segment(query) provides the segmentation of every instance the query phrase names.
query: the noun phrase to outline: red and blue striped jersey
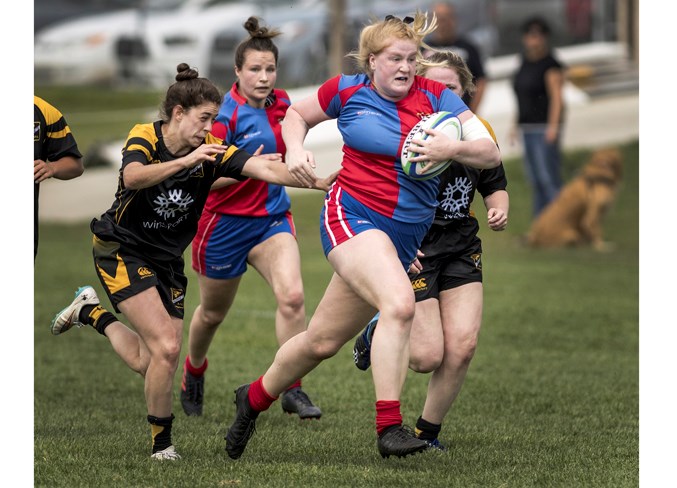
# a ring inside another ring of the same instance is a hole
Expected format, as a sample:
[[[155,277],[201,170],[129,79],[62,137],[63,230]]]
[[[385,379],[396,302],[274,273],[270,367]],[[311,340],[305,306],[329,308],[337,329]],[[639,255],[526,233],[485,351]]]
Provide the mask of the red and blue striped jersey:
[[[284,156],[287,151],[281,135],[281,123],[290,104],[289,96],[284,90],[274,89],[266,102],[265,108],[256,108],[248,105],[246,99],[239,94],[235,84],[225,96],[212,129],[212,134],[221,139],[228,145],[233,145],[252,154],[263,144],[263,154],[280,152]],[[208,198],[205,209],[212,212],[231,215],[256,217],[287,212],[290,207],[290,200],[283,186],[276,185],[253,179],[248,179],[232,185],[212,190]]]
[[[447,111],[457,116],[468,109],[461,99],[443,84],[426,78],[416,76],[409,94],[402,100],[395,102],[387,100],[379,95],[366,74],[353,75],[340,75],[325,82],[318,90],[318,97],[322,108],[327,115],[335,119],[344,141],[342,169],[338,177],[338,184],[361,203],[385,216],[404,222],[422,222],[432,219],[437,204],[438,176],[424,181],[416,181],[407,177],[401,167],[400,154],[406,135],[423,116],[440,111]]]

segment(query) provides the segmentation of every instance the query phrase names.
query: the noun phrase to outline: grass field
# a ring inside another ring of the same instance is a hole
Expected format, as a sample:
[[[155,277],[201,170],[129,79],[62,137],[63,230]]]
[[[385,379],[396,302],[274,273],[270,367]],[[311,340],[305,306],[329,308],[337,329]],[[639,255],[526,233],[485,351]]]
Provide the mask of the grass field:
[[[40,253],[34,267],[34,484],[41,487],[111,486],[120,487],[270,487],[426,486],[433,487],[630,487],[639,485],[639,235],[638,142],[623,146],[626,179],[606,225],[607,237],[617,245],[615,252],[601,254],[585,249],[538,251],[523,249],[518,240],[529,224],[529,192],[518,160],[505,161],[511,199],[510,225],[505,233],[491,233],[483,226],[485,285],[485,312],[479,346],[461,394],[444,424],[441,441],[451,447],[447,454],[430,452],[403,459],[382,460],[376,449],[373,388],[370,374],[357,370],[352,361],[352,342],[306,377],[303,385],[325,414],[320,421],[304,422],[284,414],[278,404],[259,417],[258,430],[240,461],[227,458],[223,436],[234,415],[233,389],[265,372],[276,351],[272,294],[257,273],[247,273],[229,316],[222,325],[210,351],[204,417],[187,419],[175,397],[174,441],[183,459],[176,463],[156,463],[149,459],[150,433],[146,418],[142,380],[123,365],[104,338],[88,328],[53,337],[48,328],[52,315],[70,301],[76,288],[88,282],[101,292],[91,261],[91,237],[87,225],[41,225]],[[320,246],[317,221],[322,195],[295,191],[292,198],[302,256],[307,311],[309,316],[318,302],[331,273]],[[405,422],[413,425],[423,405],[428,376],[409,373],[402,400]],[[571,176],[590,154],[585,150],[565,154],[565,178]],[[189,318],[198,302],[197,284],[187,261],[190,283],[186,303]]]

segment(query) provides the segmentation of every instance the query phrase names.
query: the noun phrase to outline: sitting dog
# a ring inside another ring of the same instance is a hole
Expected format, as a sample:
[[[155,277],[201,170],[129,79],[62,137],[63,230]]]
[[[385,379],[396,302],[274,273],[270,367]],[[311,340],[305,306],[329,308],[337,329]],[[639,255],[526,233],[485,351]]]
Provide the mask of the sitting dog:
[[[622,160],[620,152],[615,149],[601,149],[593,153],[589,162],[584,166],[576,177],[563,187],[558,195],[534,220],[528,233],[526,240],[529,245],[535,247],[558,247],[588,245],[599,251],[609,250],[612,246],[602,239],[602,225],[604,217],[615,200],[622,177]]]

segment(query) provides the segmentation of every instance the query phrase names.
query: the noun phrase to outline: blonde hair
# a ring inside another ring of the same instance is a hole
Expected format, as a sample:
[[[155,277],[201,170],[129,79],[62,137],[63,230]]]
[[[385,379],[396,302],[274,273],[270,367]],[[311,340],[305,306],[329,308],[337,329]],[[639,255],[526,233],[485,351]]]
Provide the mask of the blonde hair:
[[[462,95],[468,94],[472,96],[476,92],[476,87],[473,81],[473,77],[465,61],[460,55],[453,51],[448,50],[440,51],[435,50],[423,60],[419,62],[417,69],[417,74],[425,77],[428,70],[433,67],[437,67],[454,69],[458,75],[459,81],[461,85]]]
[[[427,35],[434,31],[437,25],[437,21],[434,13],[428,23],[428,14],[417,10],[409,24],[411,17],[407,17],[403,20],[393,16],[388,16],[383,20],[372,19],[372,23],[364,27],[361,31],[357,50],[348,54],[355,62],[359,70],[371,76],[372,72],[369,62],[369,55],[378,54],[390,45],[390,39],[394,37],[398,39],[410,40],[416,43],[418,47],[430,48],[423,40]],[[417,56],[417,62],[424,59],[419,49]]]

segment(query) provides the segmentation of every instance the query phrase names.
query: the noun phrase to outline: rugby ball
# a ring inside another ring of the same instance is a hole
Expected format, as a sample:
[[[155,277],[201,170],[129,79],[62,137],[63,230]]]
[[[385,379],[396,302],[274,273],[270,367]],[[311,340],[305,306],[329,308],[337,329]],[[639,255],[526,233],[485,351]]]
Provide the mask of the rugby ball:
[[[403,144],[400,158],[403,171],[409,177],[416,180],[426,180],[434,177],[438,175],[448,168],[452,161],[451,159],[444,163],[439,164],[428,172],[421,173],[431,163],[423,161],[415,162],[411,162],[410,158],[418,156],[418,153],[410,151],[411,141],[414,139],[424,140],[431,136],[424,129],[435,129],[440,131],[446,136],[455,140],[460,140],[462,135],[462,125],[458,118],[454,116],[449,112],[441,111],[423,117],[411,130],[408,134]]]

